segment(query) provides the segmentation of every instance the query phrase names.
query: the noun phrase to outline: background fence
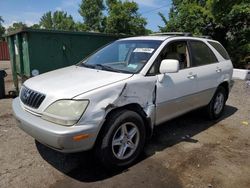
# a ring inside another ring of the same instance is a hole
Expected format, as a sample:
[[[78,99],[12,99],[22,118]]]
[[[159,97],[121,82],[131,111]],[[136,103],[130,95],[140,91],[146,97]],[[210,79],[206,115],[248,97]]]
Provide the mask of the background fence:
[[[8,47],[8,46],[7,42],[3,41],[0,41],[0,61],[3,60],[10,60],[9,52]]]

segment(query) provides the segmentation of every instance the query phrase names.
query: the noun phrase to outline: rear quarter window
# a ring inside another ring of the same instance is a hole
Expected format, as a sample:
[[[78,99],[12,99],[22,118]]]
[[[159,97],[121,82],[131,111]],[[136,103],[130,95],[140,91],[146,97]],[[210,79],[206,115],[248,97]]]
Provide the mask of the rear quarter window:
[[[210,41],[207,42],[216,49],[216,50],[224,59],[229,60],[230,58],[227,52],[223,46],[219,43]]]

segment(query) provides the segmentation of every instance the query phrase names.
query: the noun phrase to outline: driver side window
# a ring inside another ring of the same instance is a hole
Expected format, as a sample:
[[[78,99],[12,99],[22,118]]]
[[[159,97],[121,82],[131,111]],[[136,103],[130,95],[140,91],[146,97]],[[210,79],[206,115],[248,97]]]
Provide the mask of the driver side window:
[[[159,71],[160,64],[162,60],[167,59],[174,59],[179,61],[180,65],[180,69],[190,68],[190,61],[188,49],[187,42],[185,41],[177,41],[175,42],[168,43],[166,47],[165,47],[157,58],[153,65],[150,69],[149,71],[149,75],[153,75],[160,74]]]

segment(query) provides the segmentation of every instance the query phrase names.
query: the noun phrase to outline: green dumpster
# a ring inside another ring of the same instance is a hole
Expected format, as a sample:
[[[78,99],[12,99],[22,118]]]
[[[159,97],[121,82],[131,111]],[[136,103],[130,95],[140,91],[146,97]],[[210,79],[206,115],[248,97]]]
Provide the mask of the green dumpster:
[[[125,36],[101,34],[102,33],[82,32],[61,31],[49,30],[41,30],[26,28],[22,28],[22,29],[13,33],[6,35],[7,40],[9,49],[12,69],[13,80],[17,91],[19,90],[19,82],[23,83],[22,82],[28,78],[43,73],[60,68],[72,65],[77,63],[84,58],[99,48],[104,45]]]

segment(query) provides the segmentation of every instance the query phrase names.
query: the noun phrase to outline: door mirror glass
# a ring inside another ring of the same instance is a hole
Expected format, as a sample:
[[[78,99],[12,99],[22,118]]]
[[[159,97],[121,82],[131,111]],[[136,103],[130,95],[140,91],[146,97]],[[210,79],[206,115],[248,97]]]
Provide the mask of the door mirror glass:
[[[160,73],[162,74],[169,73],[175,73],[179,71],[179,61],[174,59],[165,59],[161,61],[160,69]]]

